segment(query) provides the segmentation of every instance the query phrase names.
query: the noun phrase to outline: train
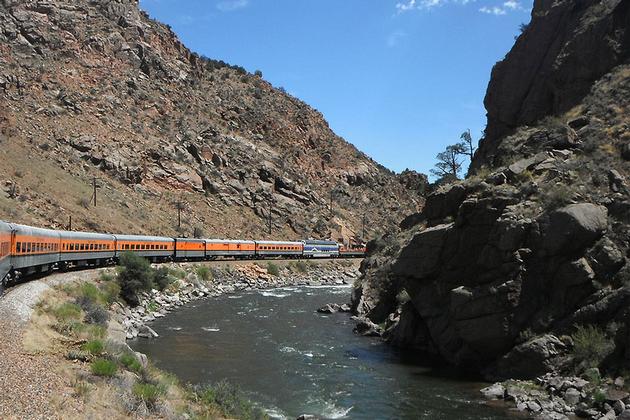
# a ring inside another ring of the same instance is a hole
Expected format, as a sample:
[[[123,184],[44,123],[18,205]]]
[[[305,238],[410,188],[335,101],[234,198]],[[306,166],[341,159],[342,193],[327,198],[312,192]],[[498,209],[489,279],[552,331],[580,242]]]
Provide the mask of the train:
[[[199,261],[229,258],[238,259],[295,258],[359,258],[365,255],[365,246],[346,247],[334,241],[308,239],[296,241],[283,241],[182,238],[53,230],[0,221],[0,286],[5,287],[28,275],[44,274],[54,270],[64,270],[76,267],[92,267],[116,264],[123,253],[128,252],[144,257],[155,263],[174,261]]]

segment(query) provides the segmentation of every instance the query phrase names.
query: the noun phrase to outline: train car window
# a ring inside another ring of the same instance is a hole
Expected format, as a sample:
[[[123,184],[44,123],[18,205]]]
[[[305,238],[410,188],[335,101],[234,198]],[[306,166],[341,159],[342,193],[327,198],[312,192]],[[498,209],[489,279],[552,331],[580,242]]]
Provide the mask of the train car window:
[[[135,250],[135,244],[131,244],[131,250]]]
[[[21,242],[17,242],[16,245],[16,251],[17,253],[21,253]]]

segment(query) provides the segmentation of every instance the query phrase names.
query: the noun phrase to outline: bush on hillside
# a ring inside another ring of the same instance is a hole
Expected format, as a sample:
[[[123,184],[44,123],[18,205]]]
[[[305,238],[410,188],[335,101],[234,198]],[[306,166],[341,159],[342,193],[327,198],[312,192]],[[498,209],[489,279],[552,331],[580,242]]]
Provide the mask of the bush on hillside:
[[[106,359],[101,358],[94,360],[91,364],[91,370],[93,374],[97,376],[112,377],[116,374],[117,370],[117,365],[113,361]]]
[[[279,269],[277,265],[271,262],[270,261],[267,265],[267,271],[270,275],[274,276],[278,276],[280,273],[279,274]]]
[[[201,265],[196,268],[197,275],[202,281],[207,282],[213,278],[212,273],[208,267],[204,265]]]
[[[194,391],[198,399],[207,404],[214,405],[220,408],[224,415],[229,418],[250,419],[264,419],[269,417],[261,409],[256,407],[247,399],[239,388],[225,381],[223,381],[211,386],[196,387]]]
[[[591,325],[585,326],[577,326],[575,333],[571,335],[574,344],[573,353],[576,361],[586,368],[598,367],[604,359],[614,349],[614,345],[606,336],[602,330],[595,326]]]
[[[142,257],[126,252],[121,255],[120,260],[120,271],[117,279],[121,289],[121,296],[130,306],[137,306],[139,303],[138,293],[142,291],[149,291],[153,286],[154,272],[148,260]]]
[[[153,278],[156,288],[162,291],[172,283],[174,279],[170,275],[170,270],[166,267],[161,267],[154,271],[153,275],[154,274]]]

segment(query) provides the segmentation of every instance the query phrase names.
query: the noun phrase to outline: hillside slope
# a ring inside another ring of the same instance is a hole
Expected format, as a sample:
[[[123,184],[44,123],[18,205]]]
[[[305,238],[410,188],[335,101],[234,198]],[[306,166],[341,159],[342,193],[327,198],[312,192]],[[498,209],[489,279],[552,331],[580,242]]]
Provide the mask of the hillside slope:
[[[421,177],[414,173],[399,178],[333,133],[320,113],[239,67],[200,57],[181,44],[169,27],[149,19],[134,0],[24,1],[3,0],[0,8],[0,169],[5,194],[0,197],[0,219],[57,227],[66,226],[73,215],[73,228],[173,235],[177,233],[177,207],[182,207],[182,234],[191,235],[195,228],[209,236],[295,238],[309,236],[349,240],[361,240],[364,214],[367,236],[394,229],[404,214],[417,210],[423,200],[413,187]],[[90,204],[94,177],[99,187],[96,208]],[[272,235],[266,233],[271,211]]]
[[[434,353],[460,367],[483,372],[490,378],[534,378],[547,372],[578,373],[594,365],[612,375],[621,373],[630,360],[630,174],[630,0],[595,2],[567,0],[554,2],[536,1],[530,24],[506,58],[495,67],[486,98],[488,109],[488,133],[473,163],[475,174],[462,182],[447,185],[428,197],[424,211],[411,219],[419,222],[398,235],[390,235],[369,244],[370,255],[363,263],[364,276],[356,286],[353,300],[356,312],[386,326],[385,336],[394,344]],[[586,360],[571,337],[581,325],[594,327],[585,346],[598,346]],[[543,55],[546,63],[525,70],[522,63],[534,63]],[[530,78],[533,84],[524,92],[522,83]],[[540,46],[554,44],[550,50]]]

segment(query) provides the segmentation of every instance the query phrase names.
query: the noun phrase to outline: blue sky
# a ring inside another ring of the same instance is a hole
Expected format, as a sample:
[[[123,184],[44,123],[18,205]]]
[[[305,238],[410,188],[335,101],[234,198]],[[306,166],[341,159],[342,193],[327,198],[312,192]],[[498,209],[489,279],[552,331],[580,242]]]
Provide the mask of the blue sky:
[[[533,0],[159,0],[140,0],[141,7],[157,20],[170,24],[186,46],[201,54],[245,67],[249,71],[261,70],[266,80],[296,96],[323,113],[334,131],[382,164],[397,172],[409,167],[428,174],[436,154],[457,140],[464,130],[470,129],[477,141],[486,123],[483,99],[493,64],[504,56],[512,46],[520,24],[529,22]]]

